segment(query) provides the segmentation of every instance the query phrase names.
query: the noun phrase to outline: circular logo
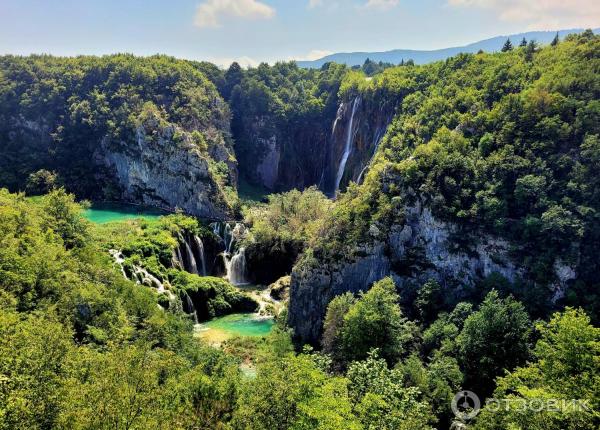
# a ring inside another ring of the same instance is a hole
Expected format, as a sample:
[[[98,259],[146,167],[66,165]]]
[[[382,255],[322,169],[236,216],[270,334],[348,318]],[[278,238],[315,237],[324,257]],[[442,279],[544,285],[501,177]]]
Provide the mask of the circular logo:
[[[471,420],[477,416],[481,407],[481,403],[479,397],[474,393],[470,391],[460,391],[455,396],[452,401],[451,407],[456,417],[465,421]]]

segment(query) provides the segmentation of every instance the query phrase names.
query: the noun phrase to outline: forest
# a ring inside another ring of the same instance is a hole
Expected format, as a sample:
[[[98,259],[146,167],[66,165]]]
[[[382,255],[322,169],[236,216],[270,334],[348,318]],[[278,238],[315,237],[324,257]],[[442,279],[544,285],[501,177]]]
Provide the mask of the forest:
[[[0,429],[231,429],[258,430],[427,429],[594,430],[600,427],[600,285],[597,275],[600,232],[600,37],[588,31],[542,47],[531,41],[493,53],[463,54],[429,65],[368,63],[358,69],[330,63],[319,69],[300,69],[294,62],[223,70],[211,64],[158,56],[54,57],[0,57]],[[216,345],[201,337],[204,324],[226,315],[257,313],[273,322],[268,336],[232,336]],[[149,205],[165,211],[160,216],[103,223],[89,221],[89,211],[102,201]],[[336,126],[351,150],[368,160],[359,179],[346,172],[333,196],[321,180],[330,164],[344,166],[342,152],[336,145]],[[351,139],[371,133],[366,121],[393,112],[381,140],[361,146]],[[473,416],[455,411],[457,394],[475,392],[482,403]],[[219,202],[206,218],[179,205],[193,199],[200,205]],[[181,187],[166,186],[172,175],[181,179]],[[135,167],[122,173],[127,160]]]

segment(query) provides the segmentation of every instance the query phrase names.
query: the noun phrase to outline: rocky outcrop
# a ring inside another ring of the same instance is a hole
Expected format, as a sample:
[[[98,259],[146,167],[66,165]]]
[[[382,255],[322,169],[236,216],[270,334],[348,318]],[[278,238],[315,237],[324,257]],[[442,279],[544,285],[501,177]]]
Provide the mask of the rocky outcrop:
[[[213,150],[214,159],[200,149],[189,133],[183,131],[173,124],[163,127],[145,123],[136,129],[135,142],[115,142],[105,138],[95,154],[95,162],[106,167],[119,186],[121,200],[173,210],[179,209],[189,214],[206,219],[225,219],[230,210],[218,178],[211,167],[211,163],[223,163],[231,172],[226,180],[231,182],[234,177],[235,166],[229,161],[233,158],[222,142],[220,150]]]
[[[406,214],[404,223],[393,226],[385,232],[373,224],[369,231],[370,239],[368,243],[356,246],[351,255],[342,261],[310,261],[299,265],[293,270],[288,321],[299,341],[314,343],[318,341],[322,328],[322,322],[329,302],[335,297],[348,291],[354,293],[367,290],[375,282],[387,276],[393,277],[400,291],[412,285],[421,285],[431,279],[437,280],[446,290],[447,294],[457,295],[457,302],[466,288],[474,286],[476,282],[494,273],[499,274],[511,282],[528,276],[526,270],[510,258],[511,244],[500,238],[482,234],[470,241],[473,245],[466,247],[458,247],[456,237],[462,233],[457,225],[441,221],[433,216],[430,210],[418,203],[405,208]],[[560,262],[555,265],[558,285],[563,286],[576,276],[574,270]],[[560,290],[552,285],[549,289]]]

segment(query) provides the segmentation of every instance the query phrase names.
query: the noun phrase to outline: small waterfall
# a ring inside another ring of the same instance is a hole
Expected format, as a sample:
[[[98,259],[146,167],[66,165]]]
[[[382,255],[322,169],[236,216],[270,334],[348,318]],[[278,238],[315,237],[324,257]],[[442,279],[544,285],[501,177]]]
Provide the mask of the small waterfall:
[[[234,285],[244,285],[248,283],[246,280],[246,264],[245,249],[241,247],[236,254],[232,257],[230,261],[226,263],[227,273],[227,277],[230,283]]]
[[[150,273],[145,269],[137,265],[133,265],[133,280],[138,284],[147,286],[156,289],[160,293],[167,292],[162,282],[156,277]],[[123,275],[126,279],[129,279],[125,271],[124,266],[125,257],[123,256],[122,252],[117,250],[112,249],[108,251],[120,268]]]
[[[176,260],[180,269],[185,270],[184,260],[182,256],[181,251],[179,246],[177,246],[174,252],[175,252]]]
[[[199,275],[197,264],[194,254],[187,240],[184,240],[183,244],[184,244],[185,249],[186,253],[187,263],[186,271],[193,274]]]
[[[346,166],[349,156],[352,151],[352,145],[354,138],[354,119],[356,111],[361,99],[358,97],[354,99],[351,115],[348,126],[346,141],[344,152],[339,164],[335,184],[335,191],[339,190],[341,182],[343,178]],[[337,117],[336,119],[336,124],[334,124],[334,128],[337,124]]]
[[[116,263],[119,267],[121,271],[121,272],[126,279],[128,279],[128,277],[124,269],[124,264],[125,258],[121,252],[121,251],[116,250],[112,249],[108,251],[111,256],[112,256]]]
[[[361,184],[363,180],[365,174],[371,165],[375,157],[380,144],[386,132],[386,128],[379,128],[375,131],[374,142],[374,148],[373,153],[369,161],[361,171],[356,181],[358,185]]]
[[[184,295],[185,304],[184,305],[184,310],[187,314],[192,316],[193,319],[195,324],[199,324],[197,313],[195,307],[191,298],[187,292],[185,292]]]
[[[205,255],[204,246],[202,240],[196,234],[194,237],[194,243],[198,258],[197,261],[199,260],[201,265],[201,272],[202,276],[207,276],[207,268]]]
[[[139,284],[148,286],[156,289],[160,293],[166,292],[163,284],[160,280],[143,268],[138,266],[133,266],[134,274],[136,280]]]

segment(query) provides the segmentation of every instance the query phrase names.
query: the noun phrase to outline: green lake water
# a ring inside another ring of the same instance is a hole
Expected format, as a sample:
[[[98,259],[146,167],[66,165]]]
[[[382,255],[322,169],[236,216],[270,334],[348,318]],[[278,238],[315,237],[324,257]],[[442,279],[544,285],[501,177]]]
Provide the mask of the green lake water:
[[[269,334],[274,324],[273,319],[261,317],[254,314],[233,314],[222,317],[200,324],[197,329],[200,337],[205,339],[211,343],[219,343],[232,337],[237,336],[263,337]]]
[[[83,216],[90,221],[94,223],[100,224],[123,221],[134,219],[146,219],[150,220],[159,218],[161,216],[166,215],[166,213],[157,209],[132,205],[105,203],[93,204],[92,207],[83,212]]]

